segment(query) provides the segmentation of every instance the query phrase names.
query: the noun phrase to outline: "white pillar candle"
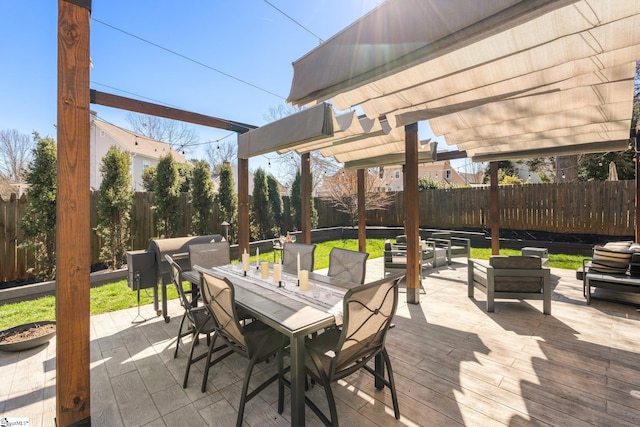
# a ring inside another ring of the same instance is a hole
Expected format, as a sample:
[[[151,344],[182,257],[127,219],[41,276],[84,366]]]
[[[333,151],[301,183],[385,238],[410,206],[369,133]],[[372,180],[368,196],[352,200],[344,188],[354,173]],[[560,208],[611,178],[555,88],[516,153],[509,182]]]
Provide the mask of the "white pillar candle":
[[[299,274],[300,290],[305,291],[309,290],[309,272],[306,270],[300,270]]]
[[[245,272],[249,270],[250,264],[249,254],[246,252],[246,248],[244,252],[242,255],[242,267]]]
[[[264,261],[260,263],[261,274],[261,278],[264,279],[268,279],[269,275],[269,262],[265,261]]]
[[[277,283],[281,280],[281,276],[282,266],[279,262],[278,264],[274,264],[273,269],[273,281]]]

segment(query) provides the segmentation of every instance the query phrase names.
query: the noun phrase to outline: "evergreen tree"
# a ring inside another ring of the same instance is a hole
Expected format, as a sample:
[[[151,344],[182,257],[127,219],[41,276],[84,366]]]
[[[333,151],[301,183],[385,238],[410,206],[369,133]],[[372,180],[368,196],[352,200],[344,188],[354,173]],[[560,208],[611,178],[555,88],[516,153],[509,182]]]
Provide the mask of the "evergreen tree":
[[[230,164],[225,163],[221,166],[219,175],[220,183],[219,191],[217,196],[218,202],[218,207],[219,213],[218,217],[220,222],[226,221],[230,224],[229,229],[229,239],[235,242],[237,231],[237,213],[238,205],[237,194],[235,191],[233,173]]]
[[[29,185],[27,192],[29,199],[29,204],[21,220],[21,227],[24,233],[25,240],[22,245],[31,251],[35,259],[35,265],[32,271],[39,280],[51,280],[55,278],[56,256],[55,250],[56,236],[56,208],[57,186],[57,152],[55,141],[49,137],[41,138],[38,133],[34,132],[33,136],[36,146],[32,151],[33,160],[26,173],[25,180]]]
[[[142,184],[146,192],[153,192],[155,188],[156,173],[157,169],[155,166],[149,166],[144,169],[142,176]]]
[[[157,166],[154,189],[154,202],[152,207],[154,220],[158,236],[162,238],[175,237],[180,219],[180,211],[179,207],[180,193],[180,182],[178,172],[178,168],[171,154],[160,158]]]
[[[301,228],[301,176],[299,168],[295,174],[294,179],[292,183],[290,197],[290,208],[292,219],[292,223],[294,230],[300,230]]]
[[[189,164],[181,163],[176,163],[177,169],[178,169],[179,183],[180,192],[188,193],[190,189],[193,171],[193,167]]]
[[[273,218],[274,224],[271,231],[274,236],[279,236],[284,228],[283,217],[283,204],[277,180],[271,174],[267,176],[268,196]]]
[[[302,226],[301,208],[302,206],[301,183],[301,174],[298,168],[291,188],[290,203],[290,208],[292,213],[293,225],[296,230],[301,230]],[[309,194],[310,200],[311,222],[311,229],[316,228],[318,223],[318,216],[313,197]],[[311,175],[310,180],[314,179]]]
[[[100,187],[97,205],[97,213],[98,217],[97,232],[103,241],[100,253],[100,260],[106,264],[108,268],[117,269],[123,265],[130,233],[129,229],[133,196],[131,188],[131,161],[128,153],[121,151],[113,145],[102,159],[100,170],[102,174],[102,182]]]
[[[251,211],[250,215],[251,219],[251,229],[252,235],[255,240],[264,240],[270,234],[272,221],[272,215],[268,197],[267,183],[265,173],[261,167],[254,174],[254,186],[252,196]]]
[[[190,196],[190,201],[194,211],[191,224],[191,230],[194,235],[204,235],[209,234],[213,231],[211,223],[214,203],[213,186],[209,164],[205,161],[198,161],[193,169],[189,194]]]

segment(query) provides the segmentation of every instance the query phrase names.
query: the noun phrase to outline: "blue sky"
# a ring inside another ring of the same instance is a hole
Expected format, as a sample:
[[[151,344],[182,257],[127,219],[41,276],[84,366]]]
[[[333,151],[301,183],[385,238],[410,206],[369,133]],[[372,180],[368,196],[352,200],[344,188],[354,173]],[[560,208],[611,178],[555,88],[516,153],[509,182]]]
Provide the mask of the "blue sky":
[[[262,0],[210,1],[199,0],[183,2],[171,1],[93,0],[91,31],[91,56],[94,67],[91,73],[91,87],[98,90],[164,104],[190,111],[260,126],[266,124],[269,109],[285,103],[292,78],[292,63],[319,44],[318,39]],[[3,64],[0,68],[0,129],[15,129],[27,135],[34,131],[55,137],[57,80],[57,1],[0,0],[0,35]],[[322,39],[327,39],[375,7],[379,0],[268,0]],[[126,128],[126,112],[93,105],[100,118]],[[109,26],[123,30],[256,86],[262,90],[172,54],[114,29]],[[230,132],[196,126],[201,142],[216,140],[227,136]],[[203,157],[203,151],[200,145],[192,150],[191,157]],[[249,168],[254,169],[267,161],[251,159]]]

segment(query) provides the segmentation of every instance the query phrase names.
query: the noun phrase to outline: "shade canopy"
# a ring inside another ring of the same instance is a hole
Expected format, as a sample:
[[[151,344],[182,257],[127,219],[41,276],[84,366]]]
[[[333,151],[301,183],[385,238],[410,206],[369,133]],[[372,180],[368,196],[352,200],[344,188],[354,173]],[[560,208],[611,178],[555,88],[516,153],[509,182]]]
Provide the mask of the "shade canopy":
[[[336,116],[330,104],[322,103],[315,106],[240,135],[238,155],[241,159],[276,151],[281,155],[294,150],[300,154],[316,151],[327,157],[333,156],[338,162],[364,164],[370,164],[366,159],[374,158],[383,164],[371,164],[373,166],[403,163],[404,161],[388,163],[391,159],[397,159],[404,155],[405,144],[403,128],[392,128],[386,120],[372,119],[362,116],[358,117],[354,111]],[[430,146],[426,149],[418,142],[421,162],[434,161],[435,148]]]
[[[607,151],[607,142],[628,139],[632,109],[635,62],[640,56],[640,1],[499,0],[476,2],[461,0],[389,0],[294,63],[294,74],[289,101],[297,105],[308,105],[329,99],[340,111],[359,105],[370,120],[383,117],[391,129],[429,119],[432,131],[476,159],[502,153],[509,158],[519,157],[517,153],[551,149],[557,154],[579,150]],[[380,147],[373,138],[358,150]],[[324,152],[334,155],[339,149],[333,145]],[[368,157],[383,155],[378,149]],[[388,154],[399,147],[388,145]]]

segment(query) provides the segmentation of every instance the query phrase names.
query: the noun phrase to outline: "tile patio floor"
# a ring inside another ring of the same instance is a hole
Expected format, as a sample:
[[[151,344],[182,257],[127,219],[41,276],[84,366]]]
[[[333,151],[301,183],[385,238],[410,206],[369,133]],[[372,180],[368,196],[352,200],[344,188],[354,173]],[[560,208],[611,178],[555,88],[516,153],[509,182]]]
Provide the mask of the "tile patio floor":
[[[552,316],[542,315],[542,301],[497,301],[495,313],[485,313],[485,295],[476,291],[476,300],[467,298],[466,264],[458,263],[429,271],[419,305],[407,305],[403,290],[394,328],[389,333],[387,345],[395,373],[402,417],[396,421],[388,392],[375,392],[369,375],[357,374],[334,386],[340,421],[345,426],[519,426],[540,425],[563,426],[640,426],[640,315],[633,306],[597,301],[587,307],[574,271],[552,269]],[[136,308],[91,317],[91,414],[93,426],[234,426],[245,360],[232,356],[211,371],[207,393],[200,393],[201,366],[193,366],[188,388],[181,388],[188,345],[182,345],[178,359],[172,357],[181,308],[173,301],[168,308],[173,320],[167,324],[154,315],[151,305],[142,307],[141,314],[150,320],[140,324],[131,324],[137,313]],[[46,346],[20,353],[0,353],[0,417],[29,417],[31,427],[55,425],[55,338]],[[285,399],[285,413],[278,415],[275,384],[250,401],[245,412],[245,426],[289,426],[289,406]],[[369,261],[367,281],[381,277],[381,258]],[[322,388],[315,386],[309,394],[325,408]],[[257,379],[272,372],[276,363],[262,364]],[[307,409],[307,425],[316,426],[322,423]],[[195,351],[205,351],[204,344]]]

